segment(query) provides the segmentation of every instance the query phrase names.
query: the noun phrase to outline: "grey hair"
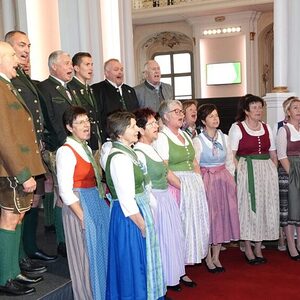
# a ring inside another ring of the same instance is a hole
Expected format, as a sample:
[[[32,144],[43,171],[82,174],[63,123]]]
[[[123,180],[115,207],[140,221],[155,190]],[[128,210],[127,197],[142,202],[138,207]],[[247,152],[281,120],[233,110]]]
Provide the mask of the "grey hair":
[[[109,69],[109,67],[108,67],[111,62],[116,62],[121,63],[118,59],[114,58],[112,58],[108,60],[104,63],[104,71],[108,71]]]
[[[147,79],[147,72],[149,72],[149,63],[152,62],[156,62],[158,65],[157,61],[156,61],[152,59],[147,61],[146,61],[144,65],[143,76],[144,79]]]
[[[170,112],[172,110],[171,107],[177,104],[182,108],[182,103],[178,100],[165,100],[161,102],[158,112],[161,119],[164,124],[166,123],[166,121],[164,117],[166,113]]]
[[[131,120],[131,119],[135,119],[135,115],[133,113],[125,111],[116,111],[108,116],[107,121],[107,132],[109,136],[112,141],[116,141],[120,139],[120,135],[124,134],[128,126],[130,126]]]
[[[148,60],[144,65],[144,72],[149,71],[149,63],[153,61],[156,61],[154,60]]]
[[[49,55],[48,60],[48,65],[49,69],[52,69],[52,66],[57,63],[58,58],[62,55],[65,54],[70,55],[64,51],[60,50],[57,50],[53,52]]]

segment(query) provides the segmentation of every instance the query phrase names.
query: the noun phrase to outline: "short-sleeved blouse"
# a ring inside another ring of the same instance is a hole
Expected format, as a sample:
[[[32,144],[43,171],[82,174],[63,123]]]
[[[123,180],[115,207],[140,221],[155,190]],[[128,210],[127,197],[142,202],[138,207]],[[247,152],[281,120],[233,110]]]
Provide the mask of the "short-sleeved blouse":
[[[237,123],[233,123],[229,131],[229,139],[231,148],[234,152],[238,150],[240,140],[243,138],[242,132],[240,128]],[[261,126],[260,130],[256,131],[250,129],[245,122],[246,121],[242,121],[241,123],[247,133],[252,136],[261,136],[265,134],[265,131],[263,126],[261,124]],[[269,151],[273,151],[276,150],[276,147],[271,128],[267,123],[266,126],[269,134],[270,142],[270,146]]]
[[[276,138],[276,142],[278,159],[280,160],[286,158],[287,158],[287,135],[286,131],[284,127],[280,127],[282,128],[279,128],[278,133]],[[288,123],[286,125],[290,130],[290,136],[291,142],[295,142],[300,140],[300,131],[297,131],[296,129],[292,124]]]

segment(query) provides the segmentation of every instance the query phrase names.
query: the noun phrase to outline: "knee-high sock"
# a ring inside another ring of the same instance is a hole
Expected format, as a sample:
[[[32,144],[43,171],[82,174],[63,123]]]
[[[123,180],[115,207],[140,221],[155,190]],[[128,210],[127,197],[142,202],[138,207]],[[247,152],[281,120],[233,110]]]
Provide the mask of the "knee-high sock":
[[[30,255],[38,251],[38,248],[36,242],[36,236],[38,221],[38,209],[39,208],[35,207],[29,210],[25,215],[23,223],[23,241],[24,249],[27,255]]]
[[[57,206],[55,208],[55,222],[56,236],[57,244],[61,243],[61,242],[65,243],[65,239],[63,226],[62,217],[62,208]]]
[[[45,193],[44,200],[43,198],[44,214],[44,224],[45,226],[49,226],[54,224],[54,193],[52,192],[50,193]]]
[[[21,273],[19,263],[19,253],[21,237],[22,229],[22,224],[18,224],[16,227],[15,234],[16,232],[15,239],[15,245],[13,255],[12,265],[11,266],[14,277],[12,278],[14,278]]]
[[[0,281],[0,285],[5,285],[7,281],[7,280],[12,279],[15,277],[12,269],[12,265],[14,252],[14,248],[16,245],[16,231],[9,230],[3,229],[0,228]]]
[[[24,258],[28,256],[25,251],[23,241],[23,236],[24,224],[23,222],[17,226],[20,226],[20,235],[19,250],[19,254],[18,252],[19,257],[19,261],[20,261]]]

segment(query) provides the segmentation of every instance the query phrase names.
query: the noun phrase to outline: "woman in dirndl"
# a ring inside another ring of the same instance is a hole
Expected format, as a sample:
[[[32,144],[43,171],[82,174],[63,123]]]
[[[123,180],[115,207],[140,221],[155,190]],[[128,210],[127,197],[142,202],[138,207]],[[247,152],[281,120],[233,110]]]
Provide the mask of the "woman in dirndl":
[[[300,117],[300,100],[296,97],[290,97],[285,104],[284,109],[286,118],[286,122],[283,126],[279,128],[277,136],[277,153],[282,169],[283,174],[287,178],[285,186],[280,185],[281,191],[280,196],[281,212],[283,209],[286,213],[281,215],[281,226],[283,226],[286,237],[288,254],[292,259],[296,261],[300,260],[300,254],[299,256],[300,246],[300,179]],[[295,245],[295,238],[294,240],[295,230],[297,234],[297,245]]]
[[[197,133],[200,132],[200,128],[197,128],[197,123],[196,125],[197,119],[197,109],[198,105],[197,100],[185,100],[187,101],[183,101],[182,105],[184,114],[184,118],[183,125],[181,129],[187,133],[192,139],[199,134]]]
[[[57,150],[56,160],[57,164],[57,173],[59,188],[59,192],[64,204],[62,211],[64,228],[66,240],[67,254],[74,298],[79,300],[84,299],[90,299],[105,300],[107,265],[108,231],[109,221],[109,208],[103,197],[104,196],[99,169],[97,164],[94,159],[90,147],[86,144],[90,137],[90,121],[86,111],[82,107],[72,106],[63,115],[63,120],[68,136],[64,145]]]
[[[169,188],[177,200],[180,210],[185,239],[185,264],[191,264],[200,263],[203,258],[207,255],[209,240],[209,218],[208,209],[204,185],[200,173],[200,169],[195,157],[195,153],[192,141],[188,134],[181,130],[184,116],[181,102],[177,100],[165,100],[160,104],[159,114],[164,124],[163,128],[154,144],[154,146],[161,157],[168,166],[170,172],[173,173],[175,180],[169,181]]]
[[[112,141],[112,148],[106,162],[105,170],[106,174],[106,179],[111,195],[112,208],[111,213],[109,233],[109,253],[106,298],[112,300],[118,299],[135,300],[155,300],[164,296],[166,292],[166,288],[163,280],[163,276],[159,245],[155,230],[151,209],[149,204],[150,200],[150,193],[148,189],[149,180],[146,175],[145,171],[136,154],[131,147],[138,139],[138,128],[133,114],[128,112],[116,112],[108,117],[107,126],[108,133]]]
[[[140,129],[138,142],[134,148],[140,160],[145,167],[151,181],[151,192],[156,200],[150,203],[154,218],[154,222],[159,241],[164,275],[164,280],[169,289],[177,291],[181,290],[180,282],[189,287],[195,287],[196,283],[191,280],[185,273],[184,250],[184,237],[179,208],[173,196],[168,189],[168,178],[172,181],[172,175],[168,170],[162,159],[152,146],[152,142],[157,139],[159,126],[155,116],[155,112],[148,108],[144,108],[136,111],[135,113],[137,125]]]
[[[206,261],[207,270],[212,273],[224,272],[224,268],[221,263],[219,257],[222,243],[227,243],[233,240],[239,240],[240,236],[240,230],[236,190],[236,186],[234,178],[234,171],[235,169],[231,150],[228,143],[228,136],[218,129],[220,121],[217,109],[214,104],[202,104],[198,110],[198,115],[203,131],[193,140],[196,153],[196,158],[199,163],[206,191],[210,220],[210,244]]]
[[[275,142],[269,125],[262,122],[264,101],[260,97],[248,94],[239,99],[237,122],[232,125],[229,132],[230,145],[234,155],[237,172],[236,176],[237,180],[237,195],[238,201],[241,239],[245,241],[245,259],[251,265],[255,265],[265,263],[267,259],[262,255],[261,246],[263,240],[277,240],[279,237],[279,195],[276,151]],[[252,250],[251,240],[254,244],[254,250]]]

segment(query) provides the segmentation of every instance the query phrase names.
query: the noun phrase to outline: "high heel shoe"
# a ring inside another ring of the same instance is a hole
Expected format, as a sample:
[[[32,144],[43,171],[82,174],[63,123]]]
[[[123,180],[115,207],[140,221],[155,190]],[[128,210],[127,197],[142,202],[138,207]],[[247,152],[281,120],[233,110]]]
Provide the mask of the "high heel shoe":
[[[254,259],[250,259],[245,255],[247,254],[244,255],[246,260],[248,264],[253,265],[257,265],[261,263],[257,260],[256,256]]]
[[[287,251],[290,258],[295,261],[299,261],[300,260],[300,256],[297,250],[298,255],[294,256],[291,255],[288,247],[287,246]]]
[[[216,266],[214,267],[216,268],[209,268],[206,262],[205,264],[207,271],[214,274],[214,273],[218,273],[219,272]]]
[[[254,249],[254,253],[255,259],[260,263],[258,264],[263,264],[267,262],[267,259],[262,256],[258,256],[255,251]]]

